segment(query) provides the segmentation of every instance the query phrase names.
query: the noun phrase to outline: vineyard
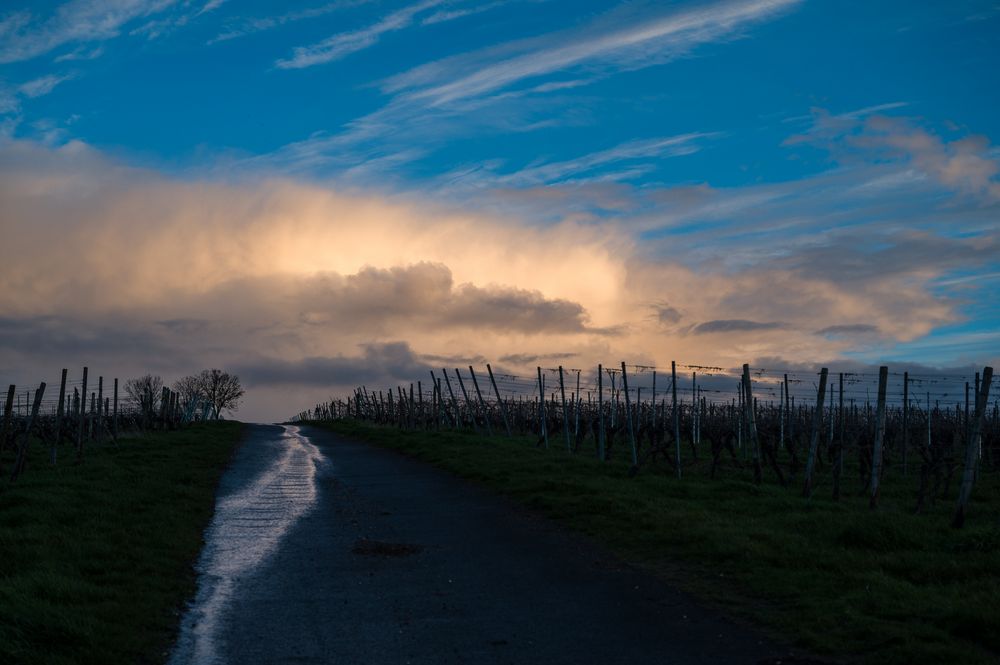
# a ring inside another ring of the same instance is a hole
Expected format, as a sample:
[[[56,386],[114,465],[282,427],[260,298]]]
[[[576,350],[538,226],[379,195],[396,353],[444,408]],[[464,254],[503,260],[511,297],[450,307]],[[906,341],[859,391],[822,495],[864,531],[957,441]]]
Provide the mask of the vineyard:
[[[627,462],[629,475],[651,471],[683,477],[702,473],[713,479],[730,470],[752,473],[753,483],[772,482],[800,491],[805,498],[827,490],[835,501],[847,493],[865,495],[871,508],[877,508],[883,483],[906,480],[916,486],[913,509],[919,513],[938,500],[955,501],[952,526],[963,525],[977,474],[1000,469],[1000,402],[989,403],[993,368],[969,375],[893,372],[882,366],[877,373],[762,369],[743,366],[742,371],[675,363],[668,370],[622,363],[616,368],[598,366],[595,371],[538,367],[534,377],[495,373],[489,364],[477,374],[476,369],[430,372],[428,379],[382,391],[359,386],[350,397],[321,404],[298,415],[301,421],[353,419],[400,428],[423,430],[451,429],[529,438],[540,447],[563,447],[567,453]]]
[[[45,447],[50,464],[58,464],[61,449],[69,450],[75,463],[83,462],[88,445],[116,445],[121,435],[156,430],[171,430],[189,422],[208,419],[212,414],[211,405],[205,400],[185,399],[176,391],[161,385],[136,383],[129,398],[120,390],[118,377],[106,382],[103,376],[93,377],[85,366],[80,379],[68,380],[68,370],[63,368],[57,392],[44,381],[34,388],[9,385],[0,413],[0,474],[8,474],[10,481],[14,481],[25,471],[33,443]]]

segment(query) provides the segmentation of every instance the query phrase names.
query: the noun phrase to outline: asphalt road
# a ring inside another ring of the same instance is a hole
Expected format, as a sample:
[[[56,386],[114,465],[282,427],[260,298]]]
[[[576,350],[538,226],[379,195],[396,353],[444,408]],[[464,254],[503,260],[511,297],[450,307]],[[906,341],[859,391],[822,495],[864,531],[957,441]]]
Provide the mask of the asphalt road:
[[[665,663],[673,664],[790,662],[784,651],[751,631],[699,606],[692,598],[616,561],[597,546],[460,479],[388,451],[353,442],[319,429],[254,425],[224,477],[200,562],[198,596],[185,615],[170,665],[280,663],[394,664]]]

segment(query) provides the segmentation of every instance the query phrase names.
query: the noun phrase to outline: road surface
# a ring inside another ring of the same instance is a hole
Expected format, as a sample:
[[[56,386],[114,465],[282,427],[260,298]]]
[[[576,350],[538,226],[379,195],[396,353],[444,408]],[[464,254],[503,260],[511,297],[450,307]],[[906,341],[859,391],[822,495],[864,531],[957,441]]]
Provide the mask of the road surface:
[[[597,546],[460,479],[397,454],[352,441],[323,430],[290,426],[253,426],[223,479],[200,561],[197,596],[183,617],[180,636],[169,661],[171,665],[288,664],[449,664],[700,663],[789,663],[786,652],[753,632],[697,605],[690,597],[614,560]]]

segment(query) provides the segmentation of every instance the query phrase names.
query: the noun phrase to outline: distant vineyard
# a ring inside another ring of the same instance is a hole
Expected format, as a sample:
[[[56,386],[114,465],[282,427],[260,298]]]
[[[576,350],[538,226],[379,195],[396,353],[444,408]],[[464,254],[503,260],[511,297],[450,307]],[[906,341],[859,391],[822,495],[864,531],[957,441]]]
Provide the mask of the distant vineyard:
[[[597,367],[595,371],[538,367],[533,378],[495,373],[487,363],[485,371],[430,372],[429,380],[378,391],[359,386],[349,398],[332,400],[297,415],[301,421],[350,418],[410,429],[468,429],[480,433],[531,437],[540,447],[562,446],[571,454],[592,454],[605,461],[625,455],[632,475],[644,469],[666,470],[680,479],[687,473],[704,472],[713,478],[725,468],[751,469],[755,483],[762,483],[767,476],[783,486],[800,486],[804,497],[816,493],[821,473],[835,500],[848,490],[847,471],[857,476],[850,487],[866,496],[872,508],[878,507],[881,484],[889,473],[919,478],[914,509],[922,512],[932,501],[958,496],[952,524],[962,526],[977,472],[1000,470],[1000,402],[989,403],[993,370],[989,366],[971,376],[891,372],[884,366],[877,373],[821,371],[817,373],[743,367],[741,371],[674,363],[667,372],[653,367],[622,364],[614,368]]]
[[[175,429],[184,423],[209,417],[211,412],[209,404],[199,400],[182,400],[178,393],[165,386],[154,392],[151,388],[133,398],[125,398],[117,377],[106,382],[103,376],[94,377],[85,366],[80,379],[68,380],[68,370],[63,369],[57,390],[43,382],[32,388],[10,384],[0,412],[0,474],[7,474],[12,482],[24,472],[30,455],[45,454],[52,465],[58,462],[61,450],[69,452],[76,463],[82,462],[89,445],[117,445],[119,435],[143,431]],[[32,447],[43,449],[33,452]]]

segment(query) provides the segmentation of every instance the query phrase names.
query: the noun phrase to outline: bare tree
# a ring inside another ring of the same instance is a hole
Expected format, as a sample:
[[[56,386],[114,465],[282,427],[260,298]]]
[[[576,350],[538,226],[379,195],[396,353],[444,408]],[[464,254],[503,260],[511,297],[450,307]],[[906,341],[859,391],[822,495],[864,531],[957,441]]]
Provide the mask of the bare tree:
[[[177,393],[181,408],[185,410],[205,397],[202,393],[201,378],[199,375],[188,375],[176,381],[173,386],[173,391]]]
[[[162,378],[158,375],[147,374],[140,377],[128,379],[124,385],[124,389],[131,402],[145,414],[149,414],[153,412],[154,405],[161,395],[163,384]]]
[[[240,399],[245,393],[238,377],[218,369],[205,369],[198,376],[198,382],[202,396],[212,405],[217,418],[225,410],[234,411],[238,409]]]

